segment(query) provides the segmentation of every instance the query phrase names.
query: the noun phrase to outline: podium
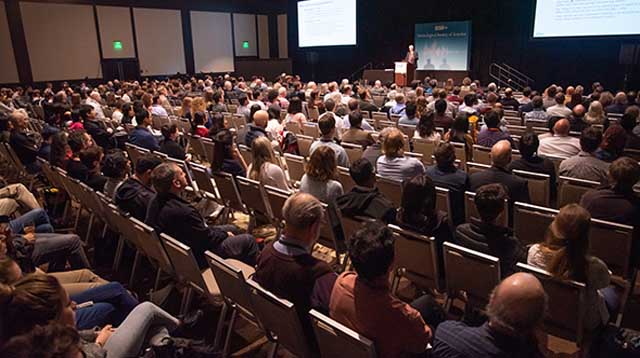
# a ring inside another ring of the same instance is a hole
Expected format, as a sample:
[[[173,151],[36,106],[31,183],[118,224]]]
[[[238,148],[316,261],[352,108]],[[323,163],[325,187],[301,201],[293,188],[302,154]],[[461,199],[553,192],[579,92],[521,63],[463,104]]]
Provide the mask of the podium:
[[[402,86],[406,86],[410,85],[414,78],[416,66],[407,62],[403,61],[401,62],[395,62],[395,74],[394,78],[397,85]]]
[[[395,62],[394,81],[398,86],[403,86],[403,87],[407,85],[407,77],[408,63],[406,62]]]

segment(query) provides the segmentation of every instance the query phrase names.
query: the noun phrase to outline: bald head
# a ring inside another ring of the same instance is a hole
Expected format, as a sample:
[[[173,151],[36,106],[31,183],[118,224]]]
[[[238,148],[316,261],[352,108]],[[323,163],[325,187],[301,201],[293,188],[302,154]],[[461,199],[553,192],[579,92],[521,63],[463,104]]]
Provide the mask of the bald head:
[[[269,117],[269,115],[267,111],[263,110],[260,110],[254,113],[254,121],[255,125],[262,128],[266,128],[268,123]]]
[[[505,140],[501,140],[494,145],[491,150],[491,159],[494,166],[503,168],[507,166],[511,161],[511,145],[509,141]]]
[[[559,119],[554,126],[554,131],[555,135],[560,136],[566,136],[569,134],[570,128],[570,122],[566,119]]]
[[[28,120],[28,116],[24,110],[20,109],[21,110],[16,110],[12,112],[10,116],[10,120],[13,126],[18,129],[22,129],[26,128]]]
[[[580,104],[578,104],[573,108],[573,112],[575,115],[580,117],[584,115],[586,110],[584,106]]]
[[[535,276],[527,273],[517,273],[508,277],[504,280],[496,287],[491,295],[489,303],[487,307],[487,314],[492,327],[509,332],[514,335],[527,335],[540,323],[544,316],[546,309],[547,299],[543,286]]]

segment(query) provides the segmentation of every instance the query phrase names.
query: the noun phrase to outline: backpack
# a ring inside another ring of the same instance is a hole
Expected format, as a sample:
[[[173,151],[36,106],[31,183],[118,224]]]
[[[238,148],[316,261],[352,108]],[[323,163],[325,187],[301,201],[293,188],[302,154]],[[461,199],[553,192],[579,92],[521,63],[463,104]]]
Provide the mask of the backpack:
[[[284,135],[281,146],[282,150],[283,153],[287,153],[291,154],[300,155],[299,146],[297,141],[297,137],[291,132],[285,132]]]

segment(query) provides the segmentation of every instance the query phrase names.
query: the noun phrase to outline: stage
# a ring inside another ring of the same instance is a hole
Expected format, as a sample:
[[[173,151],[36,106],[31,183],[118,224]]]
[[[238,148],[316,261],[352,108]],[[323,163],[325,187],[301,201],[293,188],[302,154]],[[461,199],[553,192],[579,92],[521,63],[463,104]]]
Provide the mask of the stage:
[[[427,76],[438,79],[439,82],[445,81],[449,78],[453,79],[455,83],[461,83],[464,78],[469,76],[469,71],[457,71],[435,70],[416,70],[414,79],[422,81]],[[367,80],[370,84],[379,79],[383,83],[393,83],[394,79],[394,69],[372,69],[370,70],[365,70],[363,74],[363,80]]]

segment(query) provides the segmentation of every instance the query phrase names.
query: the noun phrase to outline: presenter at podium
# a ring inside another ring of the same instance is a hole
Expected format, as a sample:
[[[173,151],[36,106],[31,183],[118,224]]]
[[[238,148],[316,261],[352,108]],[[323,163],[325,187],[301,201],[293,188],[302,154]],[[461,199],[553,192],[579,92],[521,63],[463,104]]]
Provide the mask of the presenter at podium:
[[[417,65],[418,60],[419,58],[418,54],[414,51],[414,47],[413,45],[409,45],[407,54],[406,55],[404,61],[407,62],[407,84],[410,84],[414,79],[415,72]]]

